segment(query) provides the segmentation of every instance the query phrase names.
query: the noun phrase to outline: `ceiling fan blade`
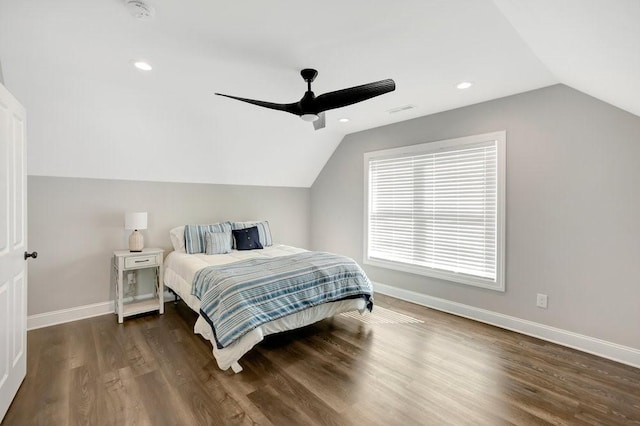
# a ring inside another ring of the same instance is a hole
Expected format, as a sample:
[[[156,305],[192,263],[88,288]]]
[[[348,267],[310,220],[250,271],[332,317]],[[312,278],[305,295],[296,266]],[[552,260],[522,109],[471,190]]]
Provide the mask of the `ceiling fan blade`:
[[[318,119],[314,121],[313,122],[314,129],[317,130],[324,128],[326,124],[325,114],[326,113],[322,112],[318,114]]]
[[[396,90],[395,82],[391,79],[388,79],[379,81],[327,93],[320,95],[315,99],[315,107],[318,112],[325,111],[346,106],[366,100]]]
[[[282,104],[269,102],[238,97],[219,93],[214,93],[217,95],[237,100],[259,106],[271,109],[284,111],[297,115],[303,114],[301,113],[298,103]]]

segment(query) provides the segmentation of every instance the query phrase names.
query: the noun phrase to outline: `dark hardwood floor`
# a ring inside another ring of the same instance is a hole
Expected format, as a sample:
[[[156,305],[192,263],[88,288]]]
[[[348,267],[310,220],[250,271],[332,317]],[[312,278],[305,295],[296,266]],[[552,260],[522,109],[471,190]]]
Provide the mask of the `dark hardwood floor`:
[[[640,424],[640,370],[522,335],[379,295],[376,304],[426,321],[421,324],[394,324],[370,325],[339,316],[296,331],[268,337],[241,360],[244,371],[237,375],[219,370],[210,352],[210,344],[191,332],[196,318],[186,305],[167,303],[165,315],[140,316],[119,325],[114,314],[28,332],[28,374],[2,424],[7,425],[214,425],[238,424],[295,425],[403,425],[600,424],[605,425]]]

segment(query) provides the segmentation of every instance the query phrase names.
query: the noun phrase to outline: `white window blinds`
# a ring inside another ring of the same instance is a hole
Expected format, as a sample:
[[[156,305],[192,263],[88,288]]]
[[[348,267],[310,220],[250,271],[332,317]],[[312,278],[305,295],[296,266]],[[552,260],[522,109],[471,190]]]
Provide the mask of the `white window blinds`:
[[[485,287],[503,289],[501,249],[503,210],[500,200],[503,196],[503,166],[499,163],[504,135],[500,133],[425,144],[409,147],[366,154],[368,176],[367,251],[366,262],[371,263]]]

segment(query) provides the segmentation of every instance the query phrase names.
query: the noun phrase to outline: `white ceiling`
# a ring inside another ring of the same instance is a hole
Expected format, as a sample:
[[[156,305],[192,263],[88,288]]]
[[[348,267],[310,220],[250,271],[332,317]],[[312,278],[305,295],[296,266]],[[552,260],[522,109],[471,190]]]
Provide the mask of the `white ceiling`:
[[[325,0],[312,6],[295,0],[227,2],[208,0],[149,0],[156,10],[155,19],[144,23],[129,16],[122,0],[1,0],[0,5],[0,54],[6,86],[26,105],[29,119],[29,174],[37,175],[309,187],[345,134],[555,84],[564,83],[640,116],[640,0],[405,0],[393,3],[367,0]],[[295,116],[212,95],[217,92],[276,102],[298,101],[306,89],[298,71],[308,66],[320,70],[312,89],[317,94],[387,78],[396,80],[397,91],[359,104],[327,112],[327,128],[318,131]],[[130,60],[144,58],[155,67],[148,74],[132,68]],[[388,109],[410,104],[417,108],[390,115]],[[463,92],[454,86],[465,79],[475,84]],[[350,123],[338,123],[340,117],[350,117]]]

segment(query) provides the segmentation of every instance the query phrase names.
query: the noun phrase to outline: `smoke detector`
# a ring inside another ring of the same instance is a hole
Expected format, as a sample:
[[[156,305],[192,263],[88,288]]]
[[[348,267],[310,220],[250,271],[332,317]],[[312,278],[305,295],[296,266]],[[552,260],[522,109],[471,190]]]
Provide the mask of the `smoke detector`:
[[[145,21],[152,19],[155,15],[155,10],[148,1],[144,0],[125,0],[126,7],[131,15],[137,19]]]

